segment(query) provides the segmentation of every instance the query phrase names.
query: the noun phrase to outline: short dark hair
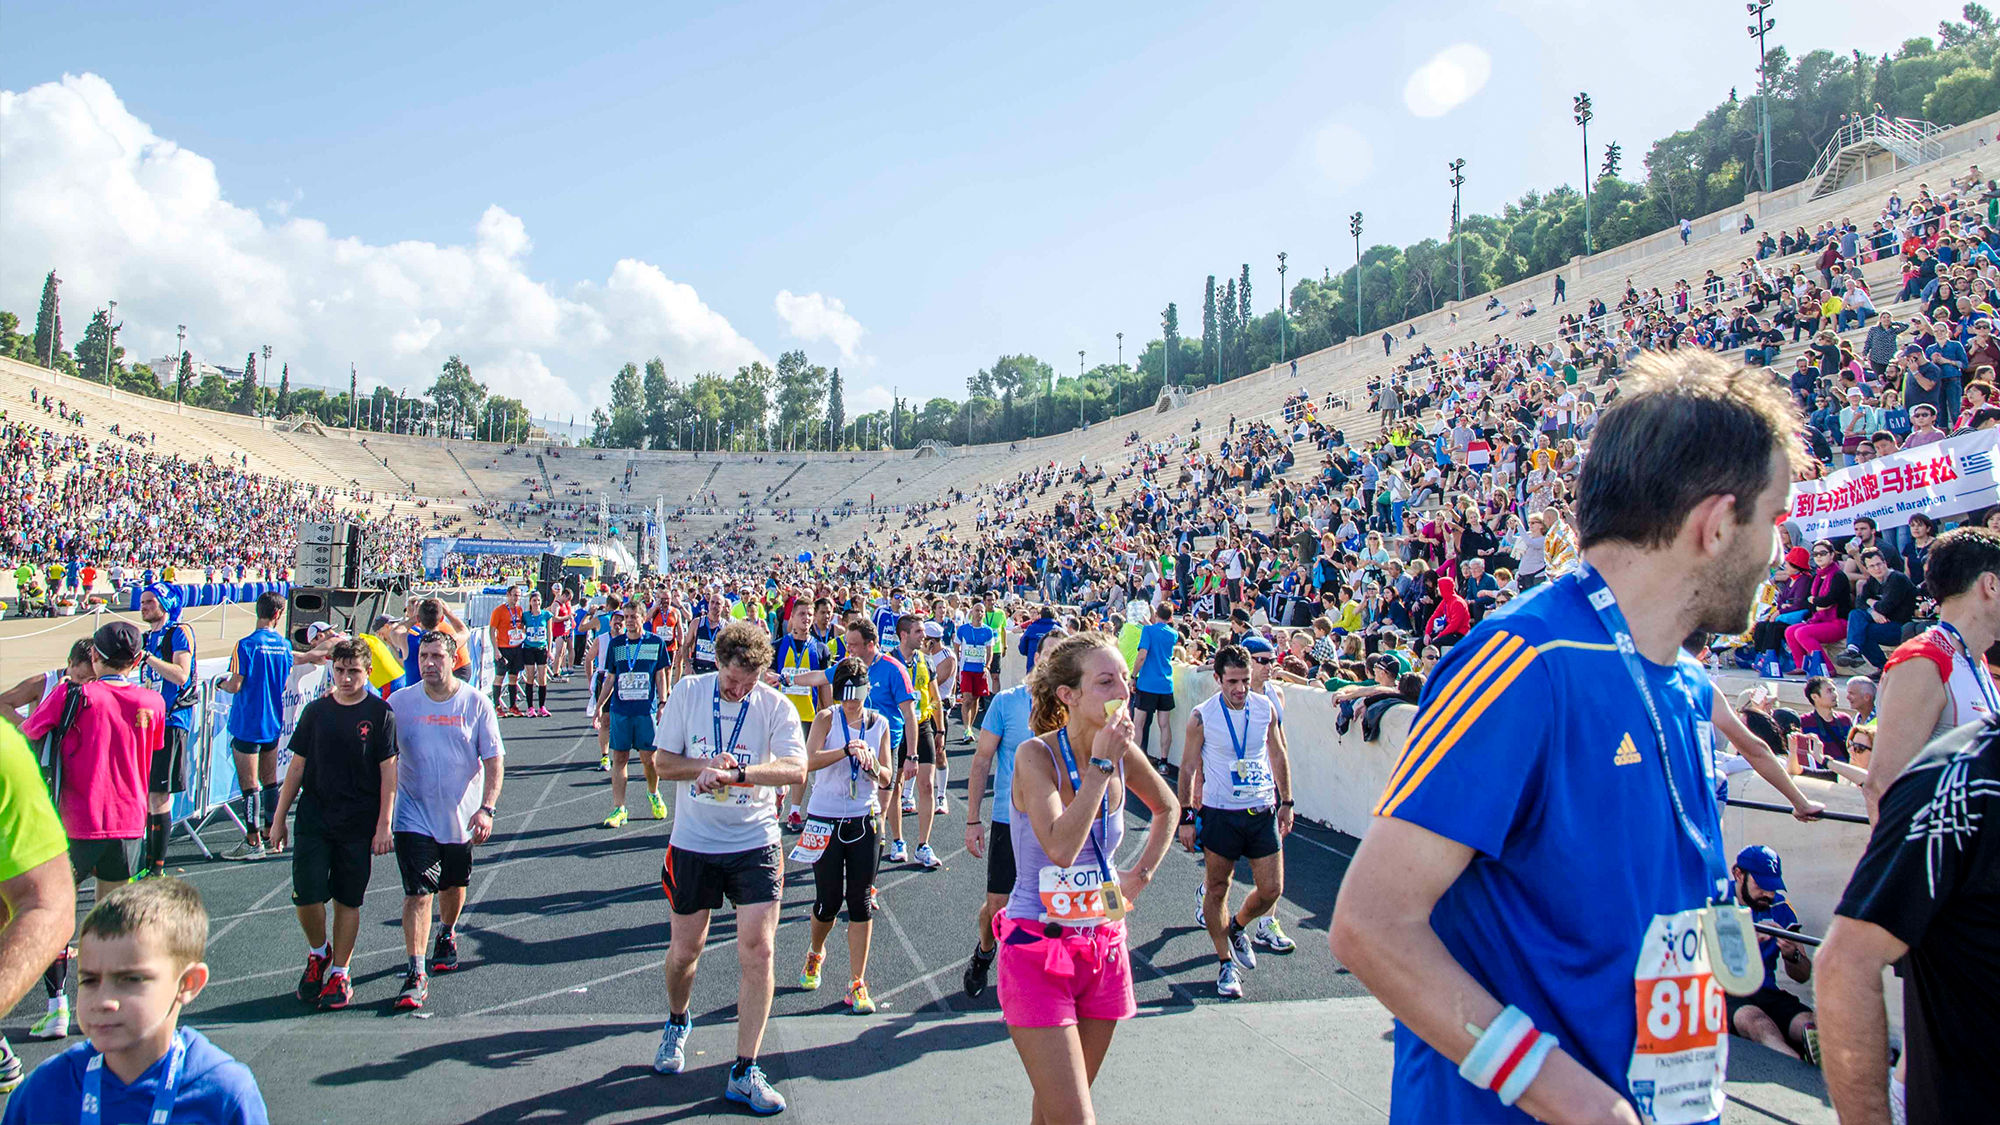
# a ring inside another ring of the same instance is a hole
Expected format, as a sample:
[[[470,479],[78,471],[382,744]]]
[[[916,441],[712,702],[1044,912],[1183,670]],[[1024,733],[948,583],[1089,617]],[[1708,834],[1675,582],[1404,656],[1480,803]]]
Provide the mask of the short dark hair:
[[[1864,566],[1872,560],[1884,558],[1883,552],[1877,548],[1870,547],[1862,551],[1860,555],[1860,561]]]
[[[1219,680],[1226,670],[1233,667],[1248,670],[1250,666],[1250,657],[1246,647],[1239,644],[1225,644],[1216,651],[1212,661],[1212,670]]]
[[[268,591],[259,595],[255,603],[255,613],[258,619],[263,620],[275,619],[286,611],[287,603],[285,596],[273,591]]]
[[[1575,507],[1582,548],[1613,540],[1654,548],[1671,543],[1689,512],[1709,496],[1737,496],[1736,518],[1740,525],[1752,519],[1752,499],[1770,485],[1769,453],[1782,453],[1789,464],[1800,456],[1795,435],[1800,420],[1781,387],[1760,371],[1734,364],[1713,353],[1691,350],[1672,353],[1648,353],[1633,363],[1634,380],[1616,405],[1602,414],[1578,481]]]
[[[860,638],[865,643],[873,644],[879,642],[879,632],[871,622],[861,617],[857,617],[845,624],[845,632]]]
[[[190,882],[169,876],[116,885],[102,896],[81,923],[80,936],[109,939],[144,933],[157,937],[180,969],[203,960],[210,923],[200,895]]]
[[[896,619],[895,628],[898,638],[914,629],[921,631],[921,627],[923,623],[923,618],[915,614],[903,614]]]
[[[65,667],[92,663],[92,646],[89,638],[81,638],[74,642],[69,650]]]
[[[369,671],[373,670],[372,650],[366,643],[357,637],[350,637],[335,644],[328,653],[328,665],[345,662],[358,661]]]
[[[441,645],[448,656],[456,657],[459,649],[459,642],[455,634],[448,630],[431,630],[423,633],[419,640],[419,650],[425,645],[436,644]]]
[[[2000,535],[1981,527],[1964,526],[1947,532],[1934,541],[1925,560],[1925,587],[1932,597],[1940,602],[1959,595],[1970,589],[1984,573],[2000,571]]]
[[[749,666],[761,669],[769,666],[775,654],[768,636],[760,626],[746,621],[733,621],[722,628],[716,635],[715,650],[715,661],[717,665]]]

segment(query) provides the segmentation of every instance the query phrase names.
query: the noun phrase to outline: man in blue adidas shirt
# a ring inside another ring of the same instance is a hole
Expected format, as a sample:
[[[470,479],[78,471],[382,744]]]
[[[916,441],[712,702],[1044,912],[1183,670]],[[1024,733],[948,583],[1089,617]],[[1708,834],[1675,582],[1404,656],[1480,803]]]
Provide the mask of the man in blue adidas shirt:
[[[217,686],[220,691],[234,695],[226,718],[240,787],[245,841],[222,856],[229,860],[260,860],[267,854],[268,836],[280,788],[276,766],[276,754],[283,729],[283,701],[293,662],[292,647],[279,630],[278,622],[287,609],[284,596],[269,591],[256,598],[256,629],[236,644],[228,676]]]
[[[1780,387],[1708,351],[1642,357],[1619,402],[1602,416],[1580,476],[1576,509],[1585,566],[1536,590],[1474,628],[1432,672],[1405,750],[1340,890],[1330,937],[1332,951],[1397,1015],[1391,1122],[1615,1121],[1686,1125],[1720,1120],[1727,1049],[1723,996],[1700,936],[1701,910],[1729,894],[1718,809],[1709,792],[1713,687],[1680,645],[1694,632],[1740,632],[1775,547],[1774,522],[1785,507],[1798,420]]]

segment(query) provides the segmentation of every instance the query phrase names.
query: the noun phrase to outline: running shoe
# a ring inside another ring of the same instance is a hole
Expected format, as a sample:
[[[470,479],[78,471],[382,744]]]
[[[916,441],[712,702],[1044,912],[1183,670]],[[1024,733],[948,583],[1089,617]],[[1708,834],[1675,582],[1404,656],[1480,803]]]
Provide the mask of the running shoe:
[[[936,795],[934,803],[934,813],[937,815],[946,815],[949,810],[949,800],[947,795],[940,793]]]
[[[48,1008],[43,1017],[33,1024],[29,1033],[30,1038],[38,1040],[59,1040],[67,1037],[69,1033],[70,1011],[66,997],[57,999],[53,1007]]]
[[[1232,961],[1242,968],[1248,970],[1256,968],[1256,956],[1247,931],[1238,929],[1228,937]]]
[[[340,1010],[348,1007],[353,998],[353,987],[348,973],[329,973],[317,999],[318,1010],[327,1011]]]
[[[1206,929],[1205,908],[1205,888],[1197,883],[1196,892],[1196,899],[1194,915],[1194,921],[1197,928]]]
[[[1810,1065],[1816,1068],[1822,1067],[1821,1047],[1820,1043],[1819,1032],[1816,1026],[1808,1026],[1804,1032],[1805,1061]]]
[[[1236,963],[1232,961],[1223,964],[1219,970],[1216,986],[1217,995],[1222,998],[1233,999],[1241,998],[1243,994],[1241,972]]]
[[[854,1014],[871,1014],[876,1011],[876,1007],[865,981],[857,979],[852,982],[844,1000]]]
[[[689,1022],[677,1024],[669,1020],[664,1028],[662,1038],[653,1063],[655,1073],[666,1074],[680,1073],[684,1069],[685,1061],[684,1049],[691,1030],[691,1018]]]
[[[915,863],[927,870],[937,870],[941,865],[930,845],[926,843],[919,845],[915,854]]]
[[[905,841],[899,838],[892,840],[887,857],[887,861],[893,863],[904,863],[908,861],[908,856]]]
[[[787,831],[797,833],[802,831],[804,823],[803,815],[799,809],[794,808],[788,814],[785,825]]]
[[[406,1010],[422,1009],[427,998],[427,975],[421,972],[408,972],[405,977],[402,988],[394,1004],[397,1009]]]
[[[540,713],[542,717],[553,717],[553,711],[545,705],[540,708]]]
[[[905,815],[914,815],[917,811],[917,805],[915,795],[906,792],[901,796],[900,806],[901,812]]]
[[[1260,947],[1281,954],[1288,954],[1296,950],[1296,942],[1283,932],[1275,916],[1267,915],[1259,919],[1252,932],[1252,943]]]
[[[988,986],[990,974],[997,950],[993,953],[986,953],[976,947],[962,978],[962,983],[965,994],[968,998],[977,999]]]
[[[141,868],[137,873],[132,875],[128,881],[132,883],[139,883],[151,878],[164,877],[164,869],[155,869],[149,866]]]
[[[648,806],[655,821],[665,819],[668,811],[663,797],[658,791],[650,791],[648,795]]]
[[[880,911],[879,888],[872,885],[868,888],[869,906],[871,915]]]
[[[228,861],[258,861],[266,858],[268,852],[261,841],[245,840],[230,850],[222,854],[221,858]]]
[[[0,1094],[9,1094],[19,1086],[24,1079],[25,1069],[21,1060],[4,1039],[0,1039]]]
[[[753,1063],[739,1076],[732,1073],[725,1091],[726,1099],[746,1106],[759,1115],[769,1116],[782,1112],[786,1107],[786,1101],[768,1082],[760,1067]]]
[[[623,827],[628,823],[629,817],[628,810],[622,805],[617,807],[605,818],[600,823],[600,827],[614,829]]]
[[[431,972],[442,973],[455,971],[460,968],[459,950],[455,934],[448,930],[441,930],[437,937],[432,957]]]
[[[609,772],[611,767],[609,753],[601,753],[597,769],[601,772]]]
[[[326,970],[330,962],[330,957],[309,950],[307,964],[296,988],[296,994],[300,1000],[309,1003],[316,1002],[322,990]]]
[[[821,986],[821,971],[824,959],[824,953],[808,951],[799,980],[799,987],[806,991],[815,991]]]

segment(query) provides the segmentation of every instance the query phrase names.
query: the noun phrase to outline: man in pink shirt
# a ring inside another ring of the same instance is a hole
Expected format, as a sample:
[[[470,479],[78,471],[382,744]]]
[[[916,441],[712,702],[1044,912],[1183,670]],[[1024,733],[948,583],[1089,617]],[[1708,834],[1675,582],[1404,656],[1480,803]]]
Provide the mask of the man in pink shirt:
[[[161,693],[141,686],[136,668],[144,650],[138,629],[125,621],[101,626],[91,638],[92,660],[98,679],[79,685],[63,680],[36,707],[21,729],[31,741],[61,726],[55,772],[56,804],[67,835],[73,874],[78,884],[87,877],[98,878],[98,895],[140,873],[139,847],[146,831],[148,781],[153,754],[164,747],[165,715]],[[30,1030],[35,1039],[61,1039],[68,1034],[69,1013],[65,989],[70,954],[67,950],[44,974],[49,994],[48,1014]]]

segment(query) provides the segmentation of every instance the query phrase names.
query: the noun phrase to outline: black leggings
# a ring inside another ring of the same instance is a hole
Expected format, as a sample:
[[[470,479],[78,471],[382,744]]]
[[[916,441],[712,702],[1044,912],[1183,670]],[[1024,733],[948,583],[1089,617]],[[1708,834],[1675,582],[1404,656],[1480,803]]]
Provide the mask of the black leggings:
[[[874,816],[859,816],[832,820],[833,828],[827,847],[813,866],[815,894],[812,916],[823,923],[837,919],[842,899],[846,901],[849,924],[868,921],[871,916],[871,889],[875,883],[879,863],[877,827]]]

